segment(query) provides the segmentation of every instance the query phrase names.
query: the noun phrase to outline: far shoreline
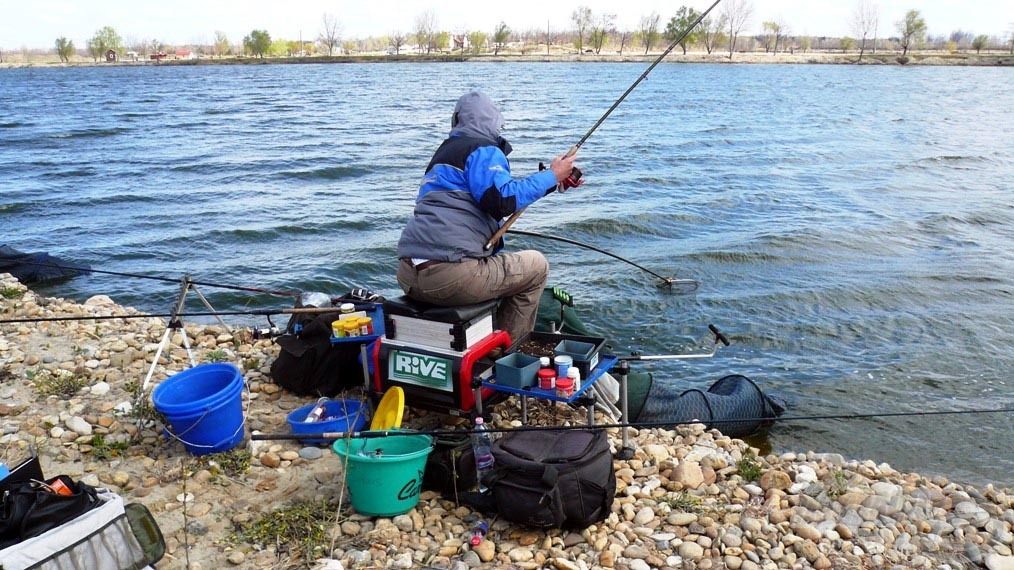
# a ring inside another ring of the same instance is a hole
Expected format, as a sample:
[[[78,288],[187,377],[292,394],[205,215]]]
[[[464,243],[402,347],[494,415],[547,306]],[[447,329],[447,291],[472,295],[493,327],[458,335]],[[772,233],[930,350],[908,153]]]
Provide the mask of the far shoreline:
[[[165,66],[228,65],[393,63],[650,63],[658,59],[660,52],[651,53],[597,54],[547,54],[543,53],[469,54],[373,54],[330,56],[288,57],[203,57],[195,59],[171,59],[104,62],[76,61],[65,63],[50,61],[0,63],[0,68],[50,68]],[[666,56],[663,63],[686,64],[774,64],[944,66],[1005,67],[1014,66],[1014,55],[1007,53],[995,53],[982,54],[921,51],[902,56],[899,52],[864,53],[861,61],[857,52],[841,53],[816,52],[798,53],[737,53],[730,59],[728,53],[716,52],[709,54],[703,52],[673,53]]]

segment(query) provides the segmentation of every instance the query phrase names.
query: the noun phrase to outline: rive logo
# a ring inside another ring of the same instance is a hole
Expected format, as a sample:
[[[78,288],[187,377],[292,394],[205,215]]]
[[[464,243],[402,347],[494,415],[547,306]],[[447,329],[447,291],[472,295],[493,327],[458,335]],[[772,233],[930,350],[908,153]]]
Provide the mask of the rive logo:
[[[452,391],[451,360],[442,358],[398,351],[392,351],[389,360],[389,375],[390,379],[412,384],[448,391]]]

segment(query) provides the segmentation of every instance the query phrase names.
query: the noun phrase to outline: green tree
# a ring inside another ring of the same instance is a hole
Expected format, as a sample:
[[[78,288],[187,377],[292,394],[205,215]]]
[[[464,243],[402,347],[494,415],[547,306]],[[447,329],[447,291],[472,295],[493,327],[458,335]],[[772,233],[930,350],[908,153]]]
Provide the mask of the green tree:
[[[487,33],[475,31],[468,34],[468,38],[470,46],[471,53],[476,54],[480,54],[487,41]]]
[[[272,40],[269,34],[266,30],[253,30],[250,34],[244,37],[243,42],[245,50],[254,56],[262,58],[268,53],[272,46]]]
[[[505,46],[509,38],[511,31],[509,27],[502,20],[494,30],[493,35],[494,55],[498,55],[499,49]]]
[[[852,37],[845,36],[840,39],[840,46],[843,54],[855,47],[855,41]]]
[[[767,32],[765,35],[765,51],[771,49],[773,54],[777,54],[779,40],[780,40],[782,32],[782,24],[774,21],[766,21],[762,23],[763,29]]]
[[[87,41],[88,52],[93,56],[94,60],[98,61],[100,57],[104,57],[109,50],[120,51],[122,40],[113,27],[106,26],[96,31],[93,37]]]
[[[69,40],[65,37],[60,37],[55,42],[56,50],[61,62],[69,62],[70,55],[73,55],[75,49],[74,46],[73,41]]]
[[[433,35],[433,49],[437,51],[444,51],[449,49],[450,45],[450,33],[446,31],[442,31]]]
[[[674,17],[669,20],[665,29],[664,34],[666,38],[670,43],[676,40],[679,35],[690,28],[700,15],[695,9],[685,6],[681,6]],[[685,56],[687,52],[687,45],[696,43],[700,40],[701,30],[695,26],[679,43]]]
[[[570,15],[574,23],[577,34],[575,41],[575,46],[579,54],[583,51],[583,46],[585,34],[592,25],[593,21],[592,10],[586,6],[580,6]]]
[[[216,56],[221,57],[229,53],[230,49],[230,44],[227,35],[222,31],[216,31],[213,47],[213,54]]]
[[[927,28],[924,20],[919,11],[914,9],[907,12],[904,19],[896,23],[896,26],[901,38],[900,42],[903,49],[903,58],[909,49],[916,46],[923,41]]]
[[[971,46],[976,52],[976,54],[979,54],[981,50],[987,48],[989,39],[987,35],[983,34],[975,37],[972,42]]]
[[[659,37],[659,32],[660,16],[657,12],[653,12],[648,15],[641,18],[639,28],[640,38],[645,48],[645,54],[647,54],[651,48],[657,41]]]

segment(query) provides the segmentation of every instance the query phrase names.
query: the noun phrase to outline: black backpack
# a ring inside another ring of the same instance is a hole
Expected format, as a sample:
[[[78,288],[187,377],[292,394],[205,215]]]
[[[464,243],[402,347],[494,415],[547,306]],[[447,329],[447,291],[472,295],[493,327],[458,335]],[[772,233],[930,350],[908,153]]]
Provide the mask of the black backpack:
[[[493,470],[484,480],[490,488],[501,518],[514,522],[541,528],[584,528],[603,519],[610,513],[616,490],[613,462],[606,434],[603,430],[547,430],[508,432],[493,444],[493,453],[495,462]]]
[[[310,315],[294,315],[303,318],[289,323],[291,331],[297,323],[302,329],[296,334],[284,334],[274,340],[280,347],[278,356],[271,365],[270,371],[273,382],[298,396],[333,397],[345,389],[363,385],[364,381],[361,365],[358,361],[360,343],[331,344],[331,322],[338,318],[339,312]]]

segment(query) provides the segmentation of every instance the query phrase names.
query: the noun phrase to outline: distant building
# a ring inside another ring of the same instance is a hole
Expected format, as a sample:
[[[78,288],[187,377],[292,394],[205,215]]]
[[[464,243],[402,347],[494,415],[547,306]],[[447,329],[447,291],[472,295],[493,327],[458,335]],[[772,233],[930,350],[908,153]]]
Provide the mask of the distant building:
[[[179,49],[174,51],[174,59],[186,59],[188,60],[193,59],[197,59],[197,54],[190,50],[183,49]]]
[[[117,55],[116,51],[112,49],[110,49],[105,53],[105,58],[107,62],[116,62],[118,58]]]

